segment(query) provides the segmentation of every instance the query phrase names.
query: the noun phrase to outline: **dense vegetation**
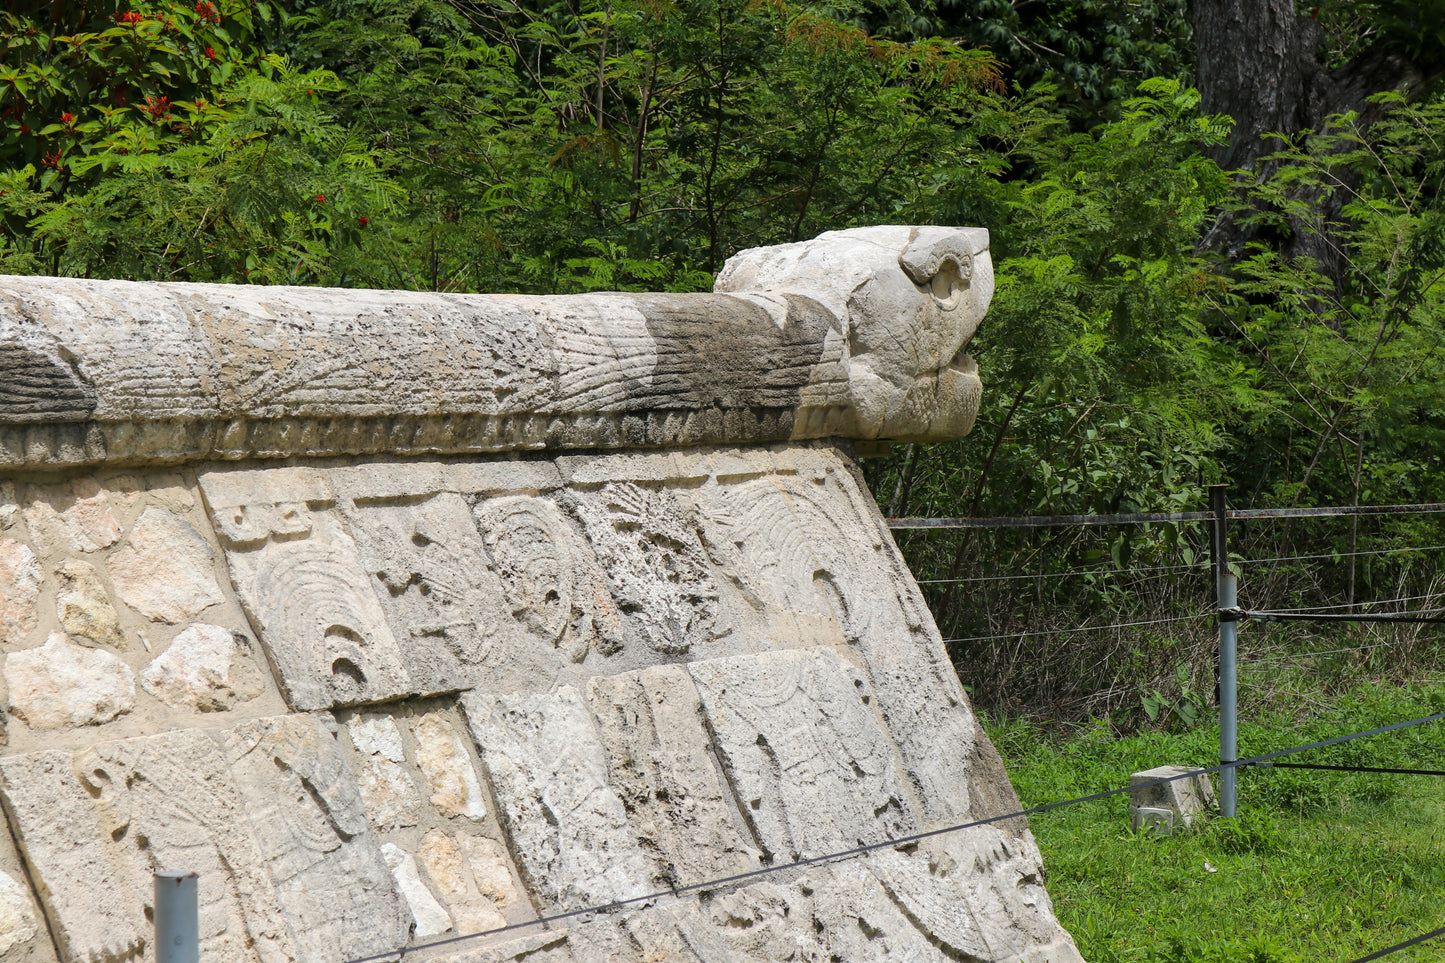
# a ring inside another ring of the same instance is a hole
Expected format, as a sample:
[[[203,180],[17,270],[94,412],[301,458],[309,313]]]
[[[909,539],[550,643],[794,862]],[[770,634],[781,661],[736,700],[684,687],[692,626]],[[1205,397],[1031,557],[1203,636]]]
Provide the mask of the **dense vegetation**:
[[[1236,504],[1273,506],[1433,501],[1445,487],[1442,304],[1445,299],[1445,102],[1437,89],[1445,43],[1440,0],[1338,0],[1258,19],[1291,27],[1298,73],[1324,92],[1295,113],[1234,98],[1247,117],[1214,116],[1224,67],[1190,23],[1226,24],[1238,0],[833,0],[562,0],[547,4],[452,0],[21,0],[0,18],[0,271],[99,277],[548,293],[602,288],[700,290],[733,251],[871,223],[962,223],[991,229],[999,286],[989,319],[973,346],[987,380],[985,410],[965,443],[902,449],[867,466],[880,501],[891,514],[1043,514],[1199,508],[1205,483],[1228,481]],[[1024,534],[918,534],[902,540],[976,699],[992,708],[1189,724],[1211,689],[1206,607],[1210,586],[1197,565],[1206,551],[1199,529],[1161,527]],[[1348,554],[1445,543],[1445,526],[1416,518],[1262,526],[1240,532],[1244,558],[1342,554],[1245,571],[1246,600],[1275,607],[1422,596],[1409,604],[1435,605],[1441,589],[1438,554]],[[1380,671],[1437,660],[1436,635],[1419,627],[1353,636]],[[1246,637],[1254,653],[1312,646],[1307,630]],[[1066,630],[1177,615],[1184,620],[1094,634]],[[1304,117],[1311,129],[1259,126]]]

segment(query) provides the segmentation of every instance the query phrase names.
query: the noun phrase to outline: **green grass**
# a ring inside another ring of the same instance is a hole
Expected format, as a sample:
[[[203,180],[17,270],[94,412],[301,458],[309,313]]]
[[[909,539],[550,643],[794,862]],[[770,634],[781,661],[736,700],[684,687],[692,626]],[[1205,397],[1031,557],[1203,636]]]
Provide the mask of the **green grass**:
[[[1078,805],[1033,817],[1030,824],[1044,854],[1048,887],[1058,914],[1089,963],[1344,963],[1445,924],[1445,777],[1368,775],[1250,768],[1240,771],[1239,819],[1214,818],[1195,831],[1157,839],[1133,834],[1128,829],[1127,795]],[[1130,773],[1166,764],[1214,766],[1218,753],[1218,726],[1210,723],[1179,734],[1146,732],[1120,738],[1106,723],[1054,734],[1024,721],[989,726],[1026,807],[1127,785]],[[1241,711],[1240,756],[1263,753],[1445,710],[1445,686],[1399,687],[1363,683],[1343,692],[1301,691],[1270,708],[1266,701]],[[1445,724],[1437,722],[1280,760],[1334,764],[1445,769]],[[1445,936],[1388,956],[1390,963],[1445,960]]]

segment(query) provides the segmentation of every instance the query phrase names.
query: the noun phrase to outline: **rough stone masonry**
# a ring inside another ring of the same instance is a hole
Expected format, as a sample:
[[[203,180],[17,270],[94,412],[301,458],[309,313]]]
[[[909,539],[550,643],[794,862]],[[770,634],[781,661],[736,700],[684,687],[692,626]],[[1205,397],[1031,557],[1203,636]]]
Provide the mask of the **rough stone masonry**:
[[[647,902],[404,954],[451,963],[637,961],[1078,961],[1078,953],[1051,913],[1037,847],[1021,818],[673,896],[672,889],[1016,810],[1019,803],[950,666],[934,623],[855,467],[854,450],[890,441],[956,438],[972,425],[981,385],[966,349],[994,288],[985,231],[892,227],[830,233],[808,242],[739,253],[710,294],[529,297],[0,278],[0,674],[5,682],[0,786],[9,832],[0,834],[0,962],[152,960],[151,872],[200,872],[202,959],[212,963],[342,963],[656,892]]]

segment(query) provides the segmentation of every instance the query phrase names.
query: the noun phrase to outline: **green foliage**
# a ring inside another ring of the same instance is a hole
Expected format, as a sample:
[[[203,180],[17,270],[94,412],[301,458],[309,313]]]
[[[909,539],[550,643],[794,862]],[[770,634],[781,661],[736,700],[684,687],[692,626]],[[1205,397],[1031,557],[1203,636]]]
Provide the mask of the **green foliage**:
[[[1436,781],[1430,777],[1365,777],[1327,772],[1248,768],[1239,773],[1239,818],[1210,818],[1193,831],[1160,838],[1134,834],[1128,828],[1127,795],[1081,804],[1030,817],[1030,825],[1043,853],[1054,909],[1088,960],[1122,963],[1234,963],[1245,960],[1297,963],[1318,959],[1353,959],[1431,930],[1445,912],[1445,864],[1440,857],[1445,828]],[[1217,757],[1217,728],[1205,725],[1173,737],[1154,731],[1121,737],[1104,723],[1048,733],[1035,724],[1012,722],[987,725],[1026,807],[1127,785],[1130,773],[1166,764],[1210,766]],[[1443,691],[1372,684],[1338,693],[1314,687],[1298,694],[1285,715],[1248,700],[1242,710],[1242,747],[1247,753],[1280,749],[1431,714]],[[1386,766],[1420,766],[1432,759],[1442,735],[1438,723],[1295,756],[1291,761]],[[1315,786],[1314,801],[1303,808],[1278,786],[1307,780]],[[1420,947],[1419,959],[1439,958],[1434,941]],[[1251,683],[1268,679],[1264,670],[1244,677]],[[1384,781],[1390,791],[1360,790]]]

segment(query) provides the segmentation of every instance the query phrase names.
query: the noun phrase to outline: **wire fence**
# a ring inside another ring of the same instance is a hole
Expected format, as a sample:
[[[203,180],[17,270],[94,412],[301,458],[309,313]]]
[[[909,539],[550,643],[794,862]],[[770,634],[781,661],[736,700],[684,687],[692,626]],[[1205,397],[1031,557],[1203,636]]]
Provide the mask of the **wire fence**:
[[[1220,765],[1205,771],[1221,773],[1222,814],[1234,816],[1235,773],[1247,766],[1402,775],[1442,776],[1443,770],[1271,762],[1272,755],[1235,761],[1237,660],[1236,630],[1239,622],[1419,626],[1445,623],[1444,593],[1431,583],[1429,591],[1361,601],[1355,599],[1356,559],[1384,557],[1422,557],[1445,550],[1445,544],[1356,549],[1352,522],[1350,551],[1279,553],[1256,558],[1230,552],[1227,534],[1229,522],[1315,518],[1445,514],[1445,503],[1379,506],[1344,506],[1295,509],[1227,509],[1222,485],[1211,490],[1211,511],[1024,517],[895,518],[887,522],[896,531],[979,530],[1083,528],[1153,524],[1209,523],[1210,561],[1130,567],[1117,563],[1058,572],[1006,573],[921,580],[920,586],[944,586],[950,604],[955,586],[1022,581],[1062,584],[1065,579],[1088,578],[1117,586],[1134,577],[1157,577],[1178,572],[1212,570],[1217,607],[1213,612],[1134,620],[1116,620],[1103,624],[958,635],[943,640],[949,644],[973,644],[1093,632],[1097,633],[1191,622],[1213,613],[1218,619],[1219,654],[1215,664],[1221,719]],[[1238,573],[1269,564],[1277,569],[1324,560],[1349,563],[1348,599],[1345,603],[1245,608],[1236,603]],[[1260,665],[1403,646],[1412,640],[1400,638],[1284,655],[1259,657],[1245,661]],[[1445,926],[1351,962],[1377,960],[1445,934]],[[964,557],[961,547],[953,559],[954,575]],[[1015,648],[1006,655],[1015,660],[1022,653]],[[1301,750],[1333,743],[1329,740]],[[1065,801],[1069,804],[1098,796]],[[1407,603],[1425,603],[1410,609]]]
[[[1272,760],[1444,720],[1443,712],[1223,763],[1214,766],[1188,769],[1180,773],[942,827],[896,837],[743,872],[657,890],[642,895],[545,915],[529,920],[417,944],[398,953],[394,951],[352,959],[347,963],[380,963],[436,949],[648,904],[662,899],[735,887],[790,871],[857,858],[875,852],[914,845],[926,840],[1011,820],[1044,814],[1071,806],[1137,792],[1177,781],[1252,766],[1284,766]],[[1374,960],[1444,934],[1445,928],[1407,940],[1355,962]],[[1445,774],[1411,769],[1411,774]]]

